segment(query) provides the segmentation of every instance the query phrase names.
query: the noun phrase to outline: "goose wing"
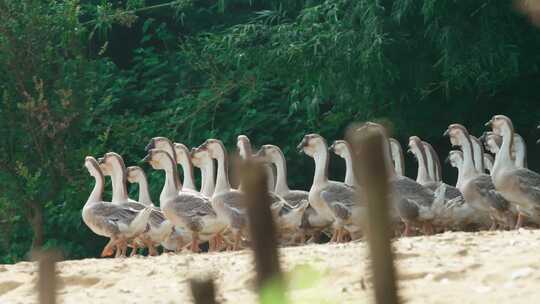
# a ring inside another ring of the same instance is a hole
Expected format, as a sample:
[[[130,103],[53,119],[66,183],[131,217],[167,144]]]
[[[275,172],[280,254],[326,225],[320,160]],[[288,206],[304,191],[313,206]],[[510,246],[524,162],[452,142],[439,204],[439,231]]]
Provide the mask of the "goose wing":
[[[291,206],[295,206],[299,205],[304,201],[308,200],[309,194],[308,192],[304,191],[292,191],[283,196],[283,197]]]
[[[139,211],[131,208],[115,204],[109,203],[101,203],[93,206],[91,210],[92,215],[90,219],[93,225],[97,226],[102,231],[107,231],[112,234],[116,234],[120,232],[120,225],[127,226],[134,220],[137,215],[138,215]]]
[[[536,202],[540,203],[540,175],[537,173],[528,169],[517,169],[514,173],[518,180],[520,189],[524,194],[528,196],[530,200]]]
[[[321,191],[321,196],[325,201],[336,216],[343,219],[348,219],[351,215],[351,211],[352,207],[356,204],[354,188],[345,184],[341,183],[330,183],[330,185]]]
[[[478,192],[482,197],[486,199],[491,208],[501,211],[506,211],[510,207],[510,203],[496,190],[491,178],[489,175],[484,174],[480,176],[473,180],[473,182]]]

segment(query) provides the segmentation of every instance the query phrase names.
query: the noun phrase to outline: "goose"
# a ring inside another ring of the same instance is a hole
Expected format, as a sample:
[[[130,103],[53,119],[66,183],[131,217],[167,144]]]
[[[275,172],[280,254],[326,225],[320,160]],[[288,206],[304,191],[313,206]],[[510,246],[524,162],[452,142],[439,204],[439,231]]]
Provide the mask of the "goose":
[[[188,160],[184,159],[179,160],[176,153],[175,146],[168,138],[164,137],[153,137],[149,142],[145,148],[146,153],[147,152],[152,149],[156,149],[163,150],[168,153],[176,164],[180,164],[182,167],[184,175],[184,181],[187,181],[190,185],[191,188],[182,188],[181,192],[192,192],[196,194],[200,194],[195,188],[193,178],[192,169],[189,174],[190,165],[186,163]],[[190,156],[189,161],[191,160]]]
[[[438,155],[432,145],[425,141],[422,141],[424,151],[425,151],[427,163],[427,167],[428,173],[432,180],[436,182],[441,182],[442,180],[442,171],[440,161]]]
[[[311,241],[318,241],[321,231],[330,225],[332,221],[325,218],[318,214],[309,203],[309,192],[301,190],[291,190],[288,185],[287,178],[287,169],[285,157],[281,149],[277,146],[268,144],[262,146],[256,154],[257,159],[275,165],[277,175],[276,180],[275,193],[279,195],[288,202],[288,204],[294,207],[305,206],[305,211],[303,212],[300,225],[298,226],[301,231],[301,242],[304,243],[307,235],[311,235],[312,237]]]
[[[313,158],[315,162],[315,171],[312,185],[309,194],[309,204],[321,215],[329,220],[333,220],[333,225],[334,231],[331,241],[340,242],[344,241],[345,232],[352,227],[357,228],[356,224],[365,211],[365,204],[356,204],[355,192],[354,188],[344,183],[328,180],[328,174],[329,153],[326,141],[322,136],[315,134],[309,134],[305,136],[297,147],[298,150]]]
[[[272,163],[264,162],[263,163],[267,172],[268,189],[272,204],[271,208],[273,215],[281,234],[282,243],[287,244],[294,243],[294,240],[297,239],[296,233],[298,231],[302,221],[303,214],[308,206],[309,204],[307,201],[300,205],[290,205],[286,199],[274,191],[275,185],[273,175]],[[252,148],[249,138],[245,135],[239,135],[237,138],[237,146],[240,157],[245,160],[250,159],[261,160],[257,156],[252,154]],[[304,241],[304,237],[300,236],[301,241]],[[238,190],[242,191],[241,184]]]
[[[513,144],[511,148],[511,155],[514,160],[515,164],[518,168],[527,168],[527,158],[526,145],[524,139],[518,134],[514,132],[514,140]],[[482,139],[484,143],[485,148],[493,154],[496,155],[498,152],[502,143],[502,137],[493,133],[489,131],[482,134]]]
[[[476,228],[487,227],[491,226],[491,220],[487,214],[483,212],[478,212],[462,199],[460,200],[454,200],[449,203],[450,206],[449,211],[451,211],[451,225],[455,228],[462,230],[471,226],[476,226]],[[456,187],[460,186],[463,173],[463,155],[462,151],[456,150],[449,151],[447,161],[450,165],[458,170],[458,179],[456,185]]]
[[[461,184],[458,189],[461,191],[466,202],[479,212],[484,212],[489,214],[492,220],[492,229],[496,228],[498,221],[507,225],[513,225],[512,213],[509,202],[498,192],[496,191],[489,175],[479,172],[474,164],[474,160],[473,143],[466,128],[459,124],[451,124],[443,135],[449,136],[452,146],[461,146],[463,153],[463,166],[461,178]]]
[[[151,228],[147,233],[147,234],[151,241],[152,245],[149,249],[149,255],[158,255],[154,248],[155,245],[159,244],[163,245],[169,243],[169,239],[173,238],[176,242],[174,251],[178,251],[183,247],[184,239],[182,235],[182,231],[174,228],[173,224],[168,220],[166,220],[161,210],[154,205],[151,199],[148,187],[148,183],[145,172],[138,166],[132,166],[127,168],[127,181],[130,183],[135,183],[139,185],[139,193],[138,202],[139,202],[154,209],[155,216],[151,216],[149,223]],[[170,246],[165,245],[167,249],[172,250]]]
[[[393,138],[389,138],[391,155],[396,173],[399,176],[403,176],[405,175],[404,171],[404,163],[405,165],[403,151],[399,141]]]
[[[197,190],[194,182],[193,167],[191,158],[190,151],[184,144],[178,143],[174,143],[174,148],[176,161],[182,167],[183,171],[183,176],[184,178],[182,182],[182,187],[183,191],[192,191],[197,192]]]
[[[82,210],[82,218],[85,224],[96,234],[110,238],[111,240],[105,247],[101,254],[102,257],[111,255],[115,246],[119,248],[117,252],[117,256],[125,256],[128,240],[137,236],[145,231],[151,212],[151,208],[145,208],[141,210],[136,210],[124,205],[115,204],[103,201],[102,197],[104,186],[104,178],[99,165],[95,158],[88,156],[85,159],[85,165],[90,175],[94,177],[95,181],[95,185],[86,202]]]
[[[221,221],[224,221],[230,229],[234,238],[233,250],[238,250],[240,246],[242,235],[246,233],[247,223],[245,206],[244,203],[245,197],[243,193],[237,190],[231,188],[227,172],[228,166],[228,156],[222,141],[215,139],[207,139],[204,143],[199,146],[197,150],[207,151],[212,159],[216,159],[218,166],[215,190],[210,200],[211,204]]]
[[[433,151],[428,152],[430,145],[429,146],[417,136],[411,136],[409,139],[409,148],[417,160],[418,162],[418,170],[416,182],[432,191],[435,191],[444,183],[435,179],[440,175],[440,169],[440,165],[437,158],[433,159],[434,154]],[[452,200],[462,196],[461,192],[456,188],[447,184],[444,184],[446,189],[445,196],[445,200]],[[432,174],[434,175],[429,174],[427,167],[430,158],[433,167]]]
[[[204,151],[199,150],[196,148],[192,148],[191,153],[191,158],[193,165],[201,170],[201,194],[207,197],[211,197],[213,195],[215,186],[215,168],[213,159],[209,155],[208,151],[204,150]]]
[[[511,149],[514,139],[514,130],[512,122],[507,116],[501,115],[495,115],[485,126],[490,126],[496,135],[502,136],[502,143],[499,151],[496,155],[494,164],[491,176],[496,189],[508,200],[517,205],[519,209],[518,221],[516,227],[518,228],[522,226],[525,217],[536,223],[540,223],[540,174],[526,168],[519,168],[512,159],[511,153]]]
[[[160,205],[164,215],[170,221],[176,226],[183,228],[191,234],[191,252],[199,252],[199,243],[201,235],[210,238],[220,233],[226,228],[224,223],[220,221],[215,212],[202,195],[186,191],[182,191],[182,185],[178,178],[176,163],[173,159],[170,154],[163,150],[155,149],[150,149],[143,160],[149,163],[156,170],[163,170],[165,173],[165,183],[160,196]]]
[[[441,205],[444,201],[445,186],[441,187],[434,192],[405,176],[398,176],[392,168],[392,160],[390,156],[390,144],[384,128],[379,124],[371,122],[367,122],[356,131],[362,134],[369,134],[373,132],[379,133],[384,139],[384,144],[383,151],[389,178],[391,193],[390,195],[392,204],[390,212],[391,221],[396,222],[400,218],[406,226],[402,235],[407,236],[411,235],[411,229],[413,225],[421,225],[425,234],[433,234],[433,229],[432,222],[435,215],[432,209],[432,205]]]
[[[136,210],[141,210],[147,206],[128,197],[127,184],[127,170],[123,158],[118,154],[114,152],[108,152],[103,157],[99,158],[98,162],[103,174],[111,177],[112,185],[112,203],[124,205]],[[157,227],[154,225],[149,225],[148,230],[130,243],[132,248],[131,256],[136,255],[138,246],[146,246],[152,254],[156,253],[153,247],[153,243],[148,233]],[[159,210],[152,208],[150,219],[151,223],[159,223],[162,221],[163,217]],[[154,233],[155,231],[150,232]]]
[[[357,184],[354,172],[351,150],[349,143],[343,140],[335,140],[328,150],[335,152],[334,153],[344,159],[346,164],[346,171],[344,183],[349,186],[353,186],[353,187]]]

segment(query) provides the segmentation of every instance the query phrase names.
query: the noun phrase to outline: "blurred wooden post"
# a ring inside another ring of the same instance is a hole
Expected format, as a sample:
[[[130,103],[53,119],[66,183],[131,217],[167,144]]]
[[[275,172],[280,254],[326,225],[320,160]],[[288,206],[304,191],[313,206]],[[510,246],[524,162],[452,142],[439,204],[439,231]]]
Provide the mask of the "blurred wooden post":
[[[376,304],[397,304],[398,302],[395,271],[391,243],[392,232],[388,212],[389,208],[388,195],[389,191],[388,178],[384,155],[383,145],[388,144],[378,132],[369,132],[365,134],[352,130],[348,134],[347,138],[351,144],[355,160],[355,172],[358,181],[362,182],[363,197],[368,203],[367,226],[367,236],[369,245],[371,265],[373,273]]]
[[[40,304],[54,304],[56,301],[56,292],[57,286],[56,281],[56,262],[61,261],[61,255],[58,251],[54,250],[45,250],[43,251],[37,251],[32,254],[34,260],[38,260],[38,282],[37,280],[38,299]]]
[[[266,172],[262,164],[255,161],[248,161],[240,166],[241,170],[240,174],[242,183],[246,197],[246,205],[248,213],[248,221],[250,236],[250,243],[254,253],[256,266],[257,276],[256,282],[259,293],[261,303],[286,303],[285,288],[282,278],[277,247],[276,232],[275,226],[270,208],[271,202],[270,198],[268,194]]]
[[[195,304],[216,304],[215,297],[215,288],[214,283],[212,279],[208,278],[209,279],[197,280],[194,279],[190,280],[190,285],[193,298]]]

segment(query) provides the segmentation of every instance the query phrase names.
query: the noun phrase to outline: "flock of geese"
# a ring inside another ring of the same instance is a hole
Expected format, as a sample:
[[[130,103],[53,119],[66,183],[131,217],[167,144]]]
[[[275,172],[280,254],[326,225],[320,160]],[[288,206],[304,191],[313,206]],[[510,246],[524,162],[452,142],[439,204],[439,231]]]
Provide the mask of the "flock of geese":
[[[157,255],[159,245],[166,251],[200,251],[200,245],[208,243],[208,251],[235,250],[245,247],[249,240],[244,194],[241,183],[237,190],[231,187],[228,174],[228,154],[221,140],[209,139],[198,147],[190,150],[183,144],[175,143],[164,137],[154,137],[146,147],[147,154],[143,160],[149,163],[153,169],[164,171],[165,181],[159,200],[159,207],[154,204],[149,193],[145,172],[138,166],[126,167],[120,155],[110,151],[97,160],[89,155],[84,164],[96,183],[82,211],[83,222],[95,233],[111,239],[102,251],[101,256],[126,257],[128,247],[132,248],[131,255],[137,254],[138,248],[147,248],[149,255]],[[526,148],[524,140],[514,132],[512,121],[504,115],[496,115],[487,124],[492,130],[477,138],[471,135],[463,125],[451,124],[444,134],[449,137],[452,146],[462,149],[450,151],[447,161],[458,170],[457,184],[453,186],[442,182],[441,165],[437,154],[431,145],[416,136],[409,137],[408,148],[418,161],[418,171],[416,180],[404,176],[403,151],[398,141],[387,136],[384,128],[377,123],[367,122],[356,130],[359,135],[373,131],[383,136],[383,150],[389,181],[389,212],[391,223],[397,235],[409,236],[418,233],[430,234],[446,230],[485,229],[509,229],[518,228],[525,224],[540,224],[540,174],[526,168]],[[362,184],[353,173],[353,159],[348,141],[337,140],[329,148],[325,139],[317,134],[307,134],[296,148],[315,160],[315,171],[310,191],[292,190],[288,187],[286,161],[281,149],[274,145],[264,145],[254,154],[249,139],[243,135],[238,136],[237,147],[241,158],[262,161],[268,169],[271,209],[278,232],[278,239],[283,246],[308,242],[318,242],[322,234],[331,237],[330,242],[344,242],[361,238],[367,205]],[[332,151],[346,161],[345,181],[333,181],[328,178],[329,155]],[[102,200],[106,176],[110,176],[112,183],[112,198],[109,203]],[[139,194],[137,201],[128,197],[127,182],[138,184]],[[197,190],[194,181],[194,166],[201,171],[201,189]],[[182,167],[183,181],[178,177],[177,163]],[[484,153],[485,148],[492,154]]]

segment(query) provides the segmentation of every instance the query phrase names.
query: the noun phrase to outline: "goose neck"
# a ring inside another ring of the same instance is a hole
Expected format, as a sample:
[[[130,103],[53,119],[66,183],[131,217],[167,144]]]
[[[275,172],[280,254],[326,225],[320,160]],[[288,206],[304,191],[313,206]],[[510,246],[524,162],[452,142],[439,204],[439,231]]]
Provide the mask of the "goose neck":
[[[149,191],[149,186],[146,177],[142,176],[141,175],[137,181],[137,182],[139,186],[139,196],[138,201],[141,203],[148,205],[152,204],[152,202]]]
[[[96,174],[95,176],[94,174],[95,184],[92,191],[89,196],[85,205],[86,206],[92,203],[101,202],[102,200],[102,196],[104,188],[104,178],[102,174]]]
[[[280,195],[284,194],[289,192],[290,190],[288,186],[286,161],[284,156],[280,151],[279,155],[277,155],[273,154],[272,161],[276,167],[276,183],[275,192]]]
[[[196,187],[194,181],[193,165],[189,157],[184,157],[184,156],[177,160],[179,161],[182,167],[183,173],[183,188],[189,189],[192,190],[196,190]]]
[[[204,164],[201,168],[201,181],[202,179],[201,192],[202,194],[208,197],[211,197],[214,191],[215,185],[215,175],[214,171],[213,160],[209,158],[209,161]]]
[[[345,152],[343,156],[346,166],[346,171],[344,183],[352,186],[356,184],[356,179],[355,179],[353,163],[351,155],[349,152]]]
[[[424,184],[431,181],[431,180],[428,173],[426,163],[427,165],[427,158],[425,152],[421,147],[416,147],[415,149],[415,153],[417,158],[418,164],[418,169],[416,181],[421,184]]]
[[[113,161],[112,164],[111,176],[112,182],[112,202],[117,203],[125,202],[128,200],[127,183],[126,184],[127,179],[127,175],[125,167],[117,161]]]
[[[505,125],[501,127],[502,143],[498,153],[496,154],[493,169],[493,174],[491,175],[496,175],[502,170],[515,167],[514,161],[511,156],[511,148],[513,144],[513,130],[511,130],[509,126]]]
[[[178,175],[176,171],[176,167],[172,162],[170,168],[165,169],[165,181],[164,186],[160,195],[160,204],[162,205],[171,198],[176,197],[178,193],[182,188],[180,181],[179,183]]]
[[[217,161],[218,166],[217,173],[216,185],[215,188],[214,193],[219,193],[227,191],[230,191],[230,184],[227,171],[228,162],[226,153],[222,150],[219,156],[218,154]]]
[[[474,165],[473,158],[473,149],[471,141],[469,137],[463,133],[460,133],[460,138],[459,136],[461,146],[463,151],[463,162],[462,166],[463,176],[462,174],[463,179],[475,177],[478,173]]]
[[[328,181],[328,173],[329,157],[328,152],[326,147],[322,147],[315,152],[313,156],[315,163],[315,172],[314,177],[313,184],[322,184]]]

